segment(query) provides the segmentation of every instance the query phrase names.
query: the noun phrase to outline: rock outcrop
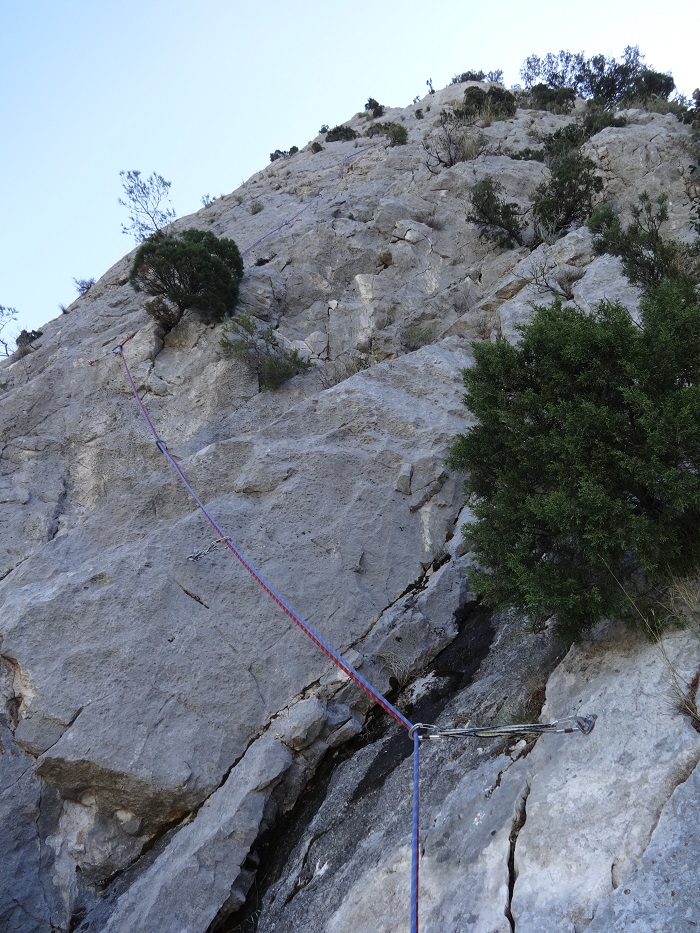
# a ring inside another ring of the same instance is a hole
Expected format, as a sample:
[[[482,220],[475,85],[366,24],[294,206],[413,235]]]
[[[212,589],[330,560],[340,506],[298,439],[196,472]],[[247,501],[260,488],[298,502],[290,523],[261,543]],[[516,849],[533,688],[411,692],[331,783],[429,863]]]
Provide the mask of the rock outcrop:
[[[483,148],[477,158],[431,173],[421,141],[440,132],[430,119],[459,100],[462,90],[453,86],[385,116],[407,127],[410,142],[393,148],[377,135],[279,159],[232,194],[175,223],[232,237],[247,252],[240,307],[273,327],[280,344],[313,360],[314,367],[275,392],[259,392],[255,375],[221,349],[222,325],[204,324],[193,312],[166,336],[143,311],[143,298],[129,287],[127,256],[59,318],[45,325],[30,354],[0,364],[0,927],[9,932],[216,933],[254,927],[259,931],[394,932],[408,928],[411,742],[291,624],[222,546],[152,440],[112,348],[136,332],[123,349],[151,417],[169,450],[227,534],[273,584],[365,677],[417,722],[475,723],[599,714],[593,734],[542,736],[537,742],[460,739],[423,742],[421,908],[422,928],[437,931],[692,930],[699,905],[692,877],[700,845],[695,826],[700,738],[679,710],[678,690],[697,675],[700,653],[692,634],[678,630],[656,645],[609,623],[564,655],[550,631],[534,631],[514,613],[492,616],[475,605],[468,586],[460,479],[444,466],[449,443],[469,425],[460,383],[473,340],[516,335],[536,304],[553,299],[536,270],[548,269],[584,310],[603,298],[619,300],[635,315],[639,297],[611,256],[595,257],[584,227],[536,248],[497,248],[468,219],[470,185],[492,175],[524,210],[549,171],[542,163],[508,156],[574,119],[529,110],[482,128]],[[605,129],[586,144],[613,201],[624,213],[643,191],[669,194],[669,234],[687,233],[687,131],[672,116],[629,111],[626,127]]]

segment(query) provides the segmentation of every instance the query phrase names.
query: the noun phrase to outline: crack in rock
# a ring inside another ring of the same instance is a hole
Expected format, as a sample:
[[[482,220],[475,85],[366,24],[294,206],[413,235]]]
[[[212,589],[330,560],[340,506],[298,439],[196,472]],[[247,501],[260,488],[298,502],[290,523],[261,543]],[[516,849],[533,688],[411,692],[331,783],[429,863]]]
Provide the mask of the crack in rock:
[[[515,885],[517,878],[517,871],[515,857],[517,840],[520,833],[525,824],[527,817],[526,806],[531,787],[527,785],[518,803],[509,838],[509,850],[507,863],[508,881],[508,898],[504,913],[509,923],[512,933],[516,932],[516,925],[514,916],[512,912],[512,905]]]

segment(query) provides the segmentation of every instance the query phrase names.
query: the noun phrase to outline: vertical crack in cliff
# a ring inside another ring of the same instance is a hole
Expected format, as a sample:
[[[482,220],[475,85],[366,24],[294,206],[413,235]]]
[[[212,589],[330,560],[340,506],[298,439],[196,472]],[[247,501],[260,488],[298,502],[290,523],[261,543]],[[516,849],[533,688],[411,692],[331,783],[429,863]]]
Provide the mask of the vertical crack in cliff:
[[[504,913],[509,923],[512,933],[516,932],[516,925],[512,910],[512,904],[517,874],[515,859],[516,844],[520,833],[526,821],[527,815],[526,806],[531,787],[527,785],[518,803],[509,838],[509,848],[507,864],[508,876],[508,898]]]
[[[68,492],[68,488],[65,478],[61,478],[62,490],[59,495],[47,531],[47,542],[52,541],[56,536],[59,530],[60,524],[60,519],[64,511]]]

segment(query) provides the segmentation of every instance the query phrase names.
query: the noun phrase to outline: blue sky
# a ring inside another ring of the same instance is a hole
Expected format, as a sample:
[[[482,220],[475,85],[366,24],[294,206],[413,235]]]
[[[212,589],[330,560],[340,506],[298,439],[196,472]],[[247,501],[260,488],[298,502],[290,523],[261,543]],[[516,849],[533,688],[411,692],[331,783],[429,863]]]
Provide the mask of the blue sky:
[[[171,199],[179,217],[200,209],[202,195],[228,193],[269,162],[270,151],[305,145],[325,122],[331,126],[349,119],[371,96],[390,106],[405,106],[425,91],[428,77],[438,89],[464,69],[503,69],[507,86],[520,81],[519,70],[526,56],[564,49],[619,56],[626,45],[638,45],[652,67],[672,72],[680,90],[689,95],[700,83],[697,53],[698,12],[694,0],[672,3],[619,0],[566,6],[558,0],[469,4],[462,0],[351,0],[338,4],[309,0],[244,4],[231,0],[0,0],[0,115],[2,130],[0,157],[0,304],[16,307],[21,314],[11,333],[40,327],[76,298],[72,278],[98,278],[135,244],[120,231],[127,212],[119,206],[120,170],[156,171],[172,182]]]

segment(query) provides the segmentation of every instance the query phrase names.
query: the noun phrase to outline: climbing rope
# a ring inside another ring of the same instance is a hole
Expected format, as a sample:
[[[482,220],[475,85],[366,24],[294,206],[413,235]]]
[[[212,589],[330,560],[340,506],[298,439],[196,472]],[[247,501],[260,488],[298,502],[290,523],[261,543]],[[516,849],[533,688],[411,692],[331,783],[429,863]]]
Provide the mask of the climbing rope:
[[[578,731],[585,735],[592,731],[597,717],[593,714],[558,720],[549,723],[446,729],[430,724],[419,723],[413,724],[328,643],[273,587],[233,543],[230,537],[224,532],[195,492],[183,471],[159,435],[138,392],[124,354],[124,344],[135,335],[131,334],[112,351],[120,360],[135,399],[159,450],[166,458],[208,522],[219,535],[204,551],[196,550],[186,559],[197,561],[221,545],[228,549],[274,602],[341,671],[393,718],[406,729],[413,742],[413,781],[412,814],[411,933],[419,933],[420,794],[419,753],[421,740],[470,736],[485,737],[510,736],[518,734],[569,733]]]
[[[273,601],[336,666],[406,730],[413,742],[412,849],[410,927],[412,933],[419,933],[420,789],[419,758],[420,744],[423,740],[467,736],[490,737],[518,734],[539,734],[549,732],[579,732],[588,735],[594,727],[596,716],[574,717],[545,724],[493,727],[471,727],[459,729],[442,729],[435,725],[419,723],[414,725],[325,640],[272,586],[234,544],[224,532],[195,492],[184,473],[159,435],[138,392],[124,354],[124,345],[136,335],[137,330],[129,335],[112,351],[120,360],[135,399],[159,450],[167,459],[207,520],[219,537],[203,550],[196,549],[186,559],[196,562],[222,545],[227,548]],[[297,220],[324,192],[319,192],[296,214],[262,236],[241,253],[245,256],[267,238]],[[365,147],[343,161],[338,177],[342,177],[347,166],[370,147]],[[99,361],[100,358],[88,361],[91,366]]]

